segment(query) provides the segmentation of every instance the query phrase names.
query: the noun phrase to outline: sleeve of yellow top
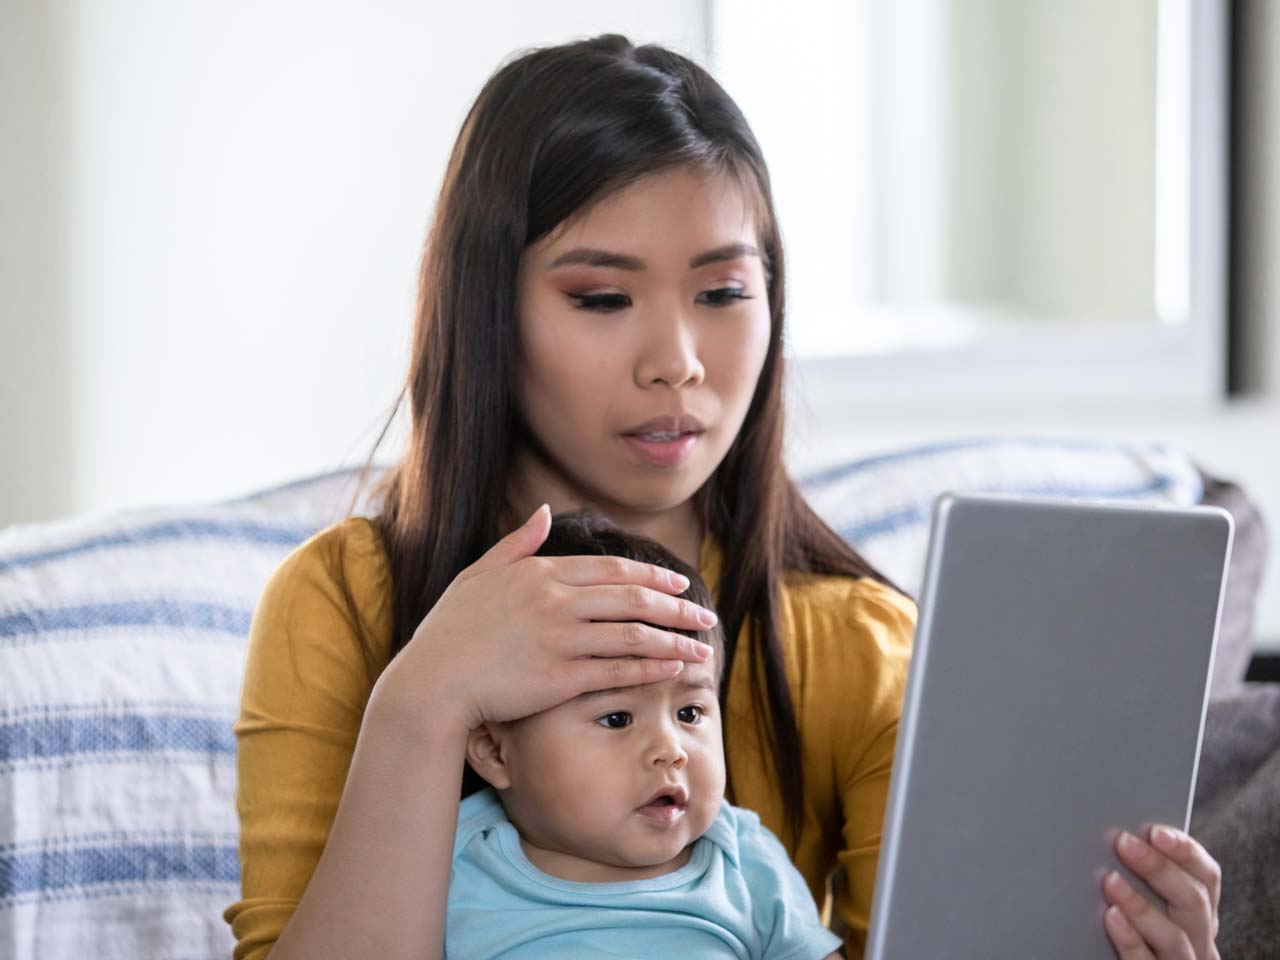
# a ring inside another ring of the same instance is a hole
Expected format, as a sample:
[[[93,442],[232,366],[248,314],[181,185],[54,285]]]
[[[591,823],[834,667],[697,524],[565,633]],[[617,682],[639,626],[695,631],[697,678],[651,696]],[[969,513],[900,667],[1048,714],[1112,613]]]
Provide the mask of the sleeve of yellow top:
[[[234,728],[237,738],[237,808],[240,820],[241,900],[227,908],[223,915],[236,939],[234,960],[261,960],[266,957],[291,917],[317,865],[332,826],[375,675],[366,663],[350,610],[326,557],[338,531],[332,528],[293,551],[267,581],[251,621],[239,716]],[[349,583],[354,591],[369,584]]]
[[[864,581],[853,605],[849,641],[840,647],[852,660],[845,675],[860,678],[852,685],[866,700],[839,712],[834,740],[836,752],[837,781],[841,794],[844,821],[842,850],[836,856],[846,872],[846,882],[833,904],[847,925],[846,952],[850,960],[864,955],[896,737],[916,620],[916,609],[911,600],[877,583]]]

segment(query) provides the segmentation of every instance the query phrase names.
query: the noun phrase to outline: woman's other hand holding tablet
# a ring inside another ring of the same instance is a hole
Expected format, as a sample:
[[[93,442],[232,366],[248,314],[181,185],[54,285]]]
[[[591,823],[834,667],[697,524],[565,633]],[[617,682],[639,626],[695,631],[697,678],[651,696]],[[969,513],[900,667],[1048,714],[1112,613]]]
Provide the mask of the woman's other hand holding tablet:
[[[685,662],[706,660],[713,648],[692,638],[647,625],[699,631],[715,623],[715,613],[676,596],[688,587],[686,579],[664,568],[610,556],[554,557],[533,556],[550,531],[551,512],[544,504],[521,527],[502,539],[476,562],[459,573],[375,685],[370,700],[419,731],[444,722],[470,730],[486,721],[508,721],[545,710],[585,692],[668,679],[681,671]]]
[[[1221,888],[1221,873],[1218,863],[1188,834],[1159,824],[1149,829],[1146,841],[1123,832],[1114,845],[1120,860],[1168,903],[1167,913],[1139,892],[1116,871],[1109,872],[1103,882],[1104,895],[1111,906],[1105,912],[1105,926],[1120,960],[1218,960],[1219,954],[1214,944],[1218,927],[1218,907]]]

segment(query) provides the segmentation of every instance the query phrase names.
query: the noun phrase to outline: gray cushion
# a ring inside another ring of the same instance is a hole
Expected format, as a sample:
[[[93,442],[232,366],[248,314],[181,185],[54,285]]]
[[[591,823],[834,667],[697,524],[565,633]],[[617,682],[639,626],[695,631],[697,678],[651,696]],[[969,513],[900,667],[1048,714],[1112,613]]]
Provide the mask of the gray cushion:
[[[1230,960],[1274,960],[1280,940],[1280,873],[1275,866],[1280,847],[1280,684],[1246,683],[1232,696],[1211,701],[1207,710],[1190,832],[1218,862],[1222,872],[1222,893],[1219,911],[1220,927],[1217,943],[1221,956]]]
[[[1200,468],[1204,483],[1203,504],[1220,506],[1232,515],[1235,526],[1210,694],[1214,700],[1234,695],[1240,690],[1252,655],[1254,612],[1265,565],[1267,540],[1263,519],[1257,508],[1236,483],[1212,476]]]

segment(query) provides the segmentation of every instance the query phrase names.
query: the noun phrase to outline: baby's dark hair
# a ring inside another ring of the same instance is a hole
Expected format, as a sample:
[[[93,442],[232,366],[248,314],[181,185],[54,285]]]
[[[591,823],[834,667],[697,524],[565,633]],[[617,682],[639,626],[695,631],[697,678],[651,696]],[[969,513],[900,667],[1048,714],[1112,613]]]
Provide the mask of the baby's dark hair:
[[[587,555],[616,556],[663,567],[685,576],[689,581],[689,587],[677,596],[713,610],[711,593],[697,571],[679,559],[657,541],[645,536],[624,531],[600,512],[584,508],[558,514],[553,517],[549,534],[536,553],[542,556],[568,556]],[[709,630],[698,631],[661,627],[657,628],[695,638],[712,646],[715,652],[715,665],[717,679],[723,669],[724,643],[721,625],[717,624]]]

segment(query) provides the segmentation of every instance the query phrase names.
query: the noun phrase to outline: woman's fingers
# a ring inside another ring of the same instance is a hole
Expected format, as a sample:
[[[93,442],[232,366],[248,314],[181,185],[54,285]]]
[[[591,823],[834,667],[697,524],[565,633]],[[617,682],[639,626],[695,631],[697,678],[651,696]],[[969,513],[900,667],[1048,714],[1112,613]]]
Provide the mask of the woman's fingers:
[[[705,661],[713,655],[712,647],[673,631],[700,632],[716,624],[716,614],[675,595],[688,590],[690,580],[663,567],[614,556],[538,556],[537,551],[548,535],[551,514],[545,505],[458,575],[415,631],[415,640],[397,660],[405,691],[426,676],[452,676],[450,695],[469,728],[485,720],[502,721],[537,713],[584,692],[672,679],[689,663]],[[405,665],[407,657],[423,665],[415,671]]]
[[[1193,944],[1200,946],[1211,944],[1214,937],[1214,918],[1216,910],[1208,889],[1199,879],[1161,852],[1139,838],[1126,832],[1117,839],[1116,850],[1123,863],[1146,882],[1153,892],[1167,902],[1170,921],[1189,936]]]
[[[1120,928],[1126,925],[1136,932],[1160,960],[1175,958],[1195,958],[1213,960],[1218,956],[1214,943],[1217,927],[1217,891],[1220,885],[1217,864],[1201,847],[1180,831],[1162,828],[1168,835],[1158,830],[1147,833],[1151,838],[1193,866],[1195,873],[1150,844],[1126,832],[1121,833],[1114,847],[1122,862],[1165,902],[1167,910],[1155,906],[1116,871],[1109,873],[1103,883],[1104,895],[1124,916],[1116,918],[1113,911],[1108,911],[1107,930],[1118,949],[1136,950]]]
[[[591,691],[630,686],[668,680],[679,674],[684,668],[684,661],[677,659],[648,659],[607,658],[603,659],[585,659],[575,662],[570,669],[572,678],[570,697]]]
[[[578,619],[586,621],[643,621],[674,629],[701,631],[711,628],[718,621],[715,613],[684,598],[676,597],[636,584],[586,586],[570,591],[570,598],[565,609]]]
[[[534,554],[546,539],[551,527],[551,510],[545,502],[518,528],[502,538],[472,564],[458,574],[457,580],[464,581],[485,572],[506,567]]]
[[[633,584],[670,594],[683,592],[689,585],[688,580],[681,575],[660,566],[616,556],[583,556],[543,557],[552,569],[553,578],[567,585],[580,587],[610,584]]]
[[[1195,960],[1196,954],[1188,934],[1124,879],[1118,871],[1110,871],[1104,879],[1103,886],[1105,899],[1121,911],[1124,923],[1119,925],[1109,909],[1107,918],[1108,930],[1122,934],[1122,938],[1112,937],[1121,953],[1122,960],[1128,960],[1132,957],[1151,957],[1152,953],[1161,960]],[[1125,925],[1136,934],[1148,952],[1142,953],[1132,937],[1122,933]]]
[[[1221,870],[1219,865],[1196,840],[1184,832],[1164,825],[1154,825],[1148,835],[1151,844],[1202,884],[1208,894],[1212,910],[1216,914],[1219,906],[1221,890]]]
[[[676,659],[690,661],[705,661],[715,653],[710,645],[687,636],[665,632],[649,625],[632,621],[616,623],[598,622],[584,625],[574,630],[566,652],[570,657],[633,657],[651,659]]]
[[[1116,950],[1119,960],[1154,960],[1154,956],[1139,932],[1126,920],[1123,911],[1117,906],[1113,905],[1108,907],[1104,914],[1104,926]]]

